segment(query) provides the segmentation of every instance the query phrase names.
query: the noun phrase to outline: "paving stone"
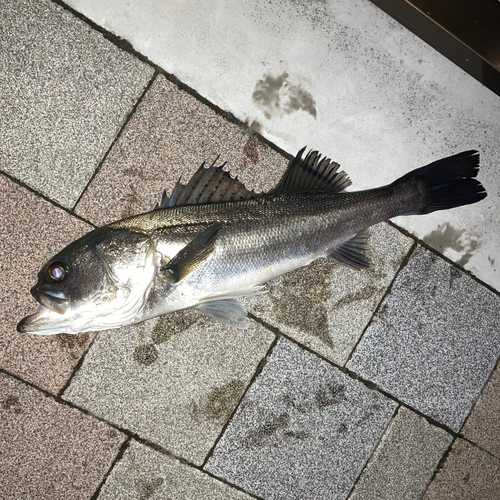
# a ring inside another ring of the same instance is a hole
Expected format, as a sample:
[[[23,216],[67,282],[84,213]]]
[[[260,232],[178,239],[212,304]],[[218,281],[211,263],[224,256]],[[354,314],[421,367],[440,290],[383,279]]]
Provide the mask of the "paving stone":
[[[210,108],[159,75],[143,99],[115,145],[107,157],[100,171],[78,205],[75,211],[96,224],[101,225],[135,214],[152,210],[160,200],[163,189],[170,193],[179,177],[186,183],[205,160],[209,165],[220,155],[219,164],[227,160],[229,170],[250,188],[258,191],[270,189],[277,183],[286,168],[288,161],[279,154],[218,114]]]
[[[453,446],[451,453],[448,457],[443,469],[439,471],[427,491],[424,500],[500,500],[500,460],[481,450],[464,440],[458,439]]]
[[[478,400],[472,412],[461,431],[465,437],[493,454],[500,459],[500,368],[497,367]]]
[[[99,335],[63,397],[90,411],[135,433],[198,465],[202,463],[238,402],[274,338],[273,334],[254,322],[247,331],[239,331],[222,325],[194,310],[188,310],[119,330],[104,332]]]
[[[241,300],[251,312],[313,350],[339,364],[344,365],[398,270],[403,259],[411,247],[413,240],[404,236],[396,229],[387,224],[380,224],[370,230],[369,250],[368,255],[374,266],[371,270],[355,271],[336,263],[322,259],[305,268],[294,271],[271,282],[267,286],[269,293],[265,295],[247,298]]]
[[[101,482],[108,471],[126,437],[108,425],[84,414],[77,410],[61,404],[37,390],[3,373],[0,373],[0,495],[2,499],[65,500],[69,498],[76,500],[90,498]]]
[[[0,87],[2,91],[0,95],[0,168],[68,208],[74,205],[134,105],[153,74],[153,69],[129,54],[120,50],[96,31],[53,2],[46,0],[3,0],[0,33],[2,48],[0,55]]]
[[[419,247],[396,279],[390,294],[386,298],[357,348],[347,367],[364,378],[376,383],[384,390],[416,409],[457,431],[461,428],[492,371],[500,351],[500,302],[499,298],[461,271],[428,251]]]
[[[395,402],[370,389],[314,355],[286,339],[281,339],[275,347],[261,373],[247,393],[205,467],[211,473],[241,487],[246,491],[267,499],[345,499],[387,426],[397,406]]]
[[[37,310],[38,305],[28,292],[37,281],[37,275],[40,269],[50,257],[73,240],[88,232],[92,227],[0,175],[0,367],[25,379],[55,394],[63,387],[91,339],[93,334],[40,336],[29,334],[21,334],[16,331],[17,324],[21,319]]]
[[[453,440],[452,436],[442,429],[430,424],[424,418],[401,406],[382,439],[370,461],[359,479],[349,500],[369,500],[373,499],[396,500],[417,500],[421,498],[427,487],[441,458]]]
[[[206,499],[215,500],[250,500],[252,497],[229,486],[194,468],[184,464],[177,460],[132,440],[130,444],[120,461],[116,464],[101,490],[98,499],[103,500],[133,500],[142,499],[153,500],[157,499],[196,500]]]

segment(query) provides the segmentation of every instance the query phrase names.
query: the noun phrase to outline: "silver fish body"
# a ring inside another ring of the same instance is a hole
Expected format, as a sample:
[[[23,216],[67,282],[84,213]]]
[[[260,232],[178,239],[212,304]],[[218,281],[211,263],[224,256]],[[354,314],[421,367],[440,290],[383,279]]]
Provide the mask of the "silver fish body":
[[[319,259],[329,257],[355,268],[365,268],[371,266],[364,255],[366,240],[364,231],[371,226],[399,215],[422,214],[475,202],[487,196],[481,184],[473,178],[477,175],[479,158],[474,151],[465,152],[418,169],[385,187],[359,192],[344,192],[349,178],[333,163],[312,151],[303,161],[301,151],[291,163],[282,180],[275,189],[266,194],[254,194],[218,167],[201,168],[186,187],[178,183],[171,197],[165,197],[159,209],[114,223],[94,231],[73,243],[48,262],[39,274],[39,282],[31,292],[42,305],[39,312],[21,321],[17,330],[37,334],[70,333],[120,327],[179,310],[193,307],[237,328],[245,328],[247,321],[245,312],[235,297],[261,293],[264,282]]]

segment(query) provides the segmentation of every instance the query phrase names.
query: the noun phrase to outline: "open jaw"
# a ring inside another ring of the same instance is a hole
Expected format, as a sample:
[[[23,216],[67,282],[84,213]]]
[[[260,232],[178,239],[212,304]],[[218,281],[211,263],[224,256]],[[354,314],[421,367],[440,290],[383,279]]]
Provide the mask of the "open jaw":
[[[48,308],[42,304],[39,304],[39,308],[37,312],[26,317],[17,324],[17,331],[21,333],[28,333],[42,335],[49,335],[63,333],[77,333],[70,328],[64,314],[59,313]]]

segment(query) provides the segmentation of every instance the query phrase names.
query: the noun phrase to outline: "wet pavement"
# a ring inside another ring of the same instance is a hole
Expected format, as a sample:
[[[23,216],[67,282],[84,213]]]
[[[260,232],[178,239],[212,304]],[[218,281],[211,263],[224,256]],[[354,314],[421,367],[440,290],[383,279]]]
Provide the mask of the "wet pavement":
[[[109,0],[102,2],[107,12],[93,22],[57,1],[3,1],[0,29],[0,264],[0,499],[6,499],[347,499],[500,499],[500,367],[500,301],[495,279],[485,279],[485,267],[477,262],[470,234],[485,230],[476,225],[455,236],[457,252],[439,237],[454,231],[445,218],[436,218],[434,239],[423,239],[392,223],[371,228],[369,242],[373,270],[357,272],[324,260],[270,282],[267,295],[240,299],[250,313],[250,328],[243,332],[222,325],[195,311],[185,311],[128,328],[76,335],[36,336],[16,332],[16,322],[37,307],[29,292],[40,266],[53,254],[92,228],[132,214],[150,210],[180,177],[186,182],[202,162],[220,157],[249,188],[265,190],[276,184],[288,162],[282,129],[240,122],[228,89],[226,107],[220,100],[228,84],[226,80],[210,103],[204,98],[207,78],[180,68],[177,55],[169,66],[166,48],[160,62],[153,58],[148,43],[130,45],[105,30],[128,10]],[[298,111],[311,120],[322,118],[321,98],[313,106],[297,83]],[[495,203],[462,223],[500,219]],[[296,123],[286,149],[290,151],[298,138],[312,142],[302,119],[303,137]],[[92,2],[70,2],[86,16]],[[358,164],[352,173],[355,190],[363,171]],[[295,115],[284,108],[275,116],[286,121]],[[156,16],[179,15],[179,5]],[[246,84],[244,71],[234,88]],[[261,30],[270,29],[268,20],[261,20]],[[381,183],[371,171],[372,186]]]

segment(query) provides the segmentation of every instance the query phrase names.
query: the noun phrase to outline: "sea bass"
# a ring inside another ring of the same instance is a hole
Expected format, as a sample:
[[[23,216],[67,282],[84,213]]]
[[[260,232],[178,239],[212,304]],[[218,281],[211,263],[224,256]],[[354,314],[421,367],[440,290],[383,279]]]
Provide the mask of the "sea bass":
[[[200,167],[186,186],[178,182],[170,196],[163,195],[161,203],[153,211],[125,219],[94,230],[67,246],[44,265],[31,292],[39,304],[39,311],[18,323],[18,332],[41,334],[75,333],[122,327],[187,308],[195,308],[224,323],[242,329],[248,325],[247,313],[236,298],[262,293],[265,282],[322,258],[329,258],[356,269],[367,269],[371,265],[365,254],[368,227],[398,216],[430,213],[477,202],[486,197],[486,191],[476,178],[479,168],[479,154],[475,151],[466,151],[414,170],[388,185],[365,191],[345,192],[351,181],[336,163],[313,150],[304,157],[304,147],[291,162],[277,186],[265,194],[249,190],[220,166]]]

